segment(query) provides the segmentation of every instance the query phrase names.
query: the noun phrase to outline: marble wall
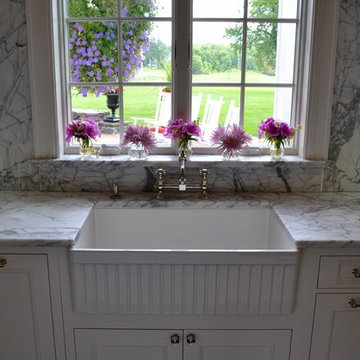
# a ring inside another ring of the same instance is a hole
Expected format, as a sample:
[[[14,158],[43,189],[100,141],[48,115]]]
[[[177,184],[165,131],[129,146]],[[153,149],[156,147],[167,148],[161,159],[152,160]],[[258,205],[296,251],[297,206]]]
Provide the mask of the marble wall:
[[[151,190],[154,183],[154,169],[160,164],[154,163],[115,162],[110,160],[93,162],[51,161],[28,161],[33,155],[31,108],[27,54],[25,10],[25,0],[1,0],[0,5],[0,177],[0,190],[12,190],[16,189],[50,191],[108,191],[113,182],[119,182],[122,188],[128,190]],[[279,191],[284,192],[299,191],[308,192],[331,191],[360,191],[360,122],[359,118],[360,80],[360,24],[357,20],[360,16],[360,0],[341,0],[338,49],[336,63],[336,81],[334,89],[333,112],[329,153],[329,161],[327,165],[302,162],[291,164],[286,162],[276,163],[261,162],[221,163],[201,163],[193,162],[189,170],[190,175],[195,177],[198,168],[207,166],[214,173],[210,181],[214,190],[241,191]],[[175,174],[176,168],[169,163],[170,173]]]
[[[329,154],[329,165],[325,173],[324,188],[325,191],[360,191],[360,25],[359,21],[360,15],[360,0],[341,0],[339,23],[338,42],[336,62],[335,84],[334,89],[333,108]]]
[[[30,93],[27,48],[25,7],[25,0],[2,0],[0,3],[0,118],[0,177],[13,177],[12,172],[22,163],[33,156],[33,149]]]

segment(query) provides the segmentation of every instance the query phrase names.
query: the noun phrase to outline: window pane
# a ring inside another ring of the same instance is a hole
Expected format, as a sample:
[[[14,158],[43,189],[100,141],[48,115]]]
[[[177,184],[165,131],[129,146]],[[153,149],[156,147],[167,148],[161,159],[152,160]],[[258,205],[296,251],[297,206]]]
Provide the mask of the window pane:
[[[294,68],[295,40],[296,24],[257,23],[248,25],[247,41],[246,68],[246,83],[293,83]]]
[[[71,17],[113,17],[117,15],[118,5],[118,0],[68,0],[67,5],[68,16]]]
[[[245,89],[245,102],[244,125],[244,129],[251,135],[256,137],[259,123],[266,118],[273,117],[285,122],[290,123],[292,100],[292,88],[265,88],[267,87],[251,88],[249,87]]]
[[[151,130],[155,133],[159,146],[164,145],[169,146],[171,141],[163,136],[164,130],[171,118],[172,100],[172,96],[171,89],[167,89],[151,86],[125,86],[123,95],[124,99],[124,115],[125,125],[129,124],[134,125],[136,124],[149,126]]]
[[[98,123],[102,136],[93,143],[100,144],[119,144],[120,139],[119,130],[119,120],[117,87],[108,88],[108,92],[113,91],[112,98],[108,101],[107,96],[99,91],[99,87],[91,86],[79,88],[77,87],[72,87],[71,92],[71,96],[72,110],[71,119],[87,118],[93,120]],[[114,118],[112,115],[114,112]]]
[[[150,81],[171,83],[172,68],[171,65],[171,22],[123,22],[123,52],[122,50],[124,73],[124,81],[145,82]]]
[[[170,0],[122,0],[121,16],[124,17],[138,18],[145,17],[171,17],[172,13],[171,6],[172,1]]]
[[[213,82],[224,83],[235,82],[240,83],[241,79],[241,36],[238,42],[231,43],[229,36],[229,29],[234,29],[234,25],[230,23],[216,22],[194,22],[193,27],[193,54],[192,65],[193,75],[192,80],[194,83],[199,82]],[[242,26],[236,25],[235,30],[241,32]]]
[[[117,82],[119,73],[118,59],[117,25],[112,22],[77,22],[75,23],[69,23],[69,54],[70,80],[73,82],[95,82],[99,81],[106,82]]]
[[[203,132],[203,140],[198,142],[193,142],[193,147],[199,147],[210,146],[209,139],[214,129],[219,125],[226,125],[234,123],[239,123],[240,115],[240,87],[193,87],[192,92],[192,119],[198,119]]]
[[[253,18],[297,18],[297,0],[249,0],[248,11],[248,17]]]
[[[243,16],[244,0],[223,0],[220,5],[218,0],[193,0],[193,17],[196,18],[242,18]]]

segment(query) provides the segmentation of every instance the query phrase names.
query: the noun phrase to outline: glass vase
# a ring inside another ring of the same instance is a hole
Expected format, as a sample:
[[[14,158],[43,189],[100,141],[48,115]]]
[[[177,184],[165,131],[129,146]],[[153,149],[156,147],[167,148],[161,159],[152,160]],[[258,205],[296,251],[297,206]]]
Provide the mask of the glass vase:
[[[80,158],[81,160],[85,160],[90,159],[92,155],[92,151],[90,146],[84,143],[80,144]]]
[[[283,155],[284,155],[284,148],[281,143],[276,142],[272,142],[270,148],[270,154],[273,160],[277,161],[281,160]]]
[[[192,153],[191,141],[185,141],[184,139],[180,141],[179,140],[178,147],[178,152],[180,156],[183,151],[184,153],[184,154],[188,159]]]
[[[130,160],[142,160],[146,159],[147,155],[147,153],[145,149],[142,144],[132,144],[129,149],[128,154],[130,158]]]

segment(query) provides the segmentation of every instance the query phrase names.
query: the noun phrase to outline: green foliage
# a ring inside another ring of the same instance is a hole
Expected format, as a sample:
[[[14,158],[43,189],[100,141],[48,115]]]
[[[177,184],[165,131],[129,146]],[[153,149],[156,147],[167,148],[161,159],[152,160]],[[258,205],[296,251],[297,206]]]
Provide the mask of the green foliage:
[[[200,45],[194,46],[193,51],[193,74],[205,74],[213,72],[225,72],[238,67],[238,63],[239,59],[237,54],[233,50],[230,46],[221,45],[217,44],[208,44],[204,45]]]
[[[116,16],[117,10],[117,2],[113,0],[68,0],[68,13],[70,17],[97,17]]]
[[[161,68],[161,64],[169,60],[171,51],[170,47],[168,46],[159,39],[156,40],[151,42],[149,50],[146,53],[144,61],[144,66],[148,66],[154,68]]]
[[[260,22],[255,24],[251,24],[248,29],[247,48],[247,69],[257,70],[268,75],[272,75],[275,73],[276,61],[277,23],[270,23]],[[250,18],[276,18],[278,13],[278,0],[252,0],[251,3]],[[242,52],[242,43],[243,31],[242,26],[236,25],[226,30],[226,37],[232,40],[232,48],[236,51]]]

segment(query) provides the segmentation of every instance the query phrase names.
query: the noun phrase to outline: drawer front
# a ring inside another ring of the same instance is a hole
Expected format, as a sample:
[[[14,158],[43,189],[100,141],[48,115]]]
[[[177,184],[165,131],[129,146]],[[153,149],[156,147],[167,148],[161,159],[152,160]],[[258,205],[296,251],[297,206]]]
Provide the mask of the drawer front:
[[[341,257],[337,256],[321,256],[320,261],[320,268],[318,280],[318,288],[358,288],[360,291],[360,256],[345,256]]]

